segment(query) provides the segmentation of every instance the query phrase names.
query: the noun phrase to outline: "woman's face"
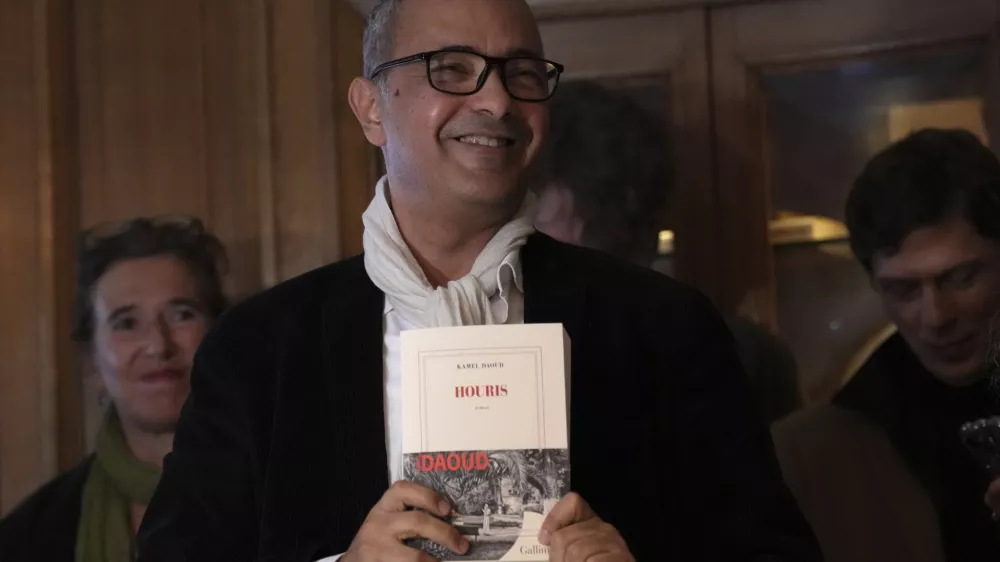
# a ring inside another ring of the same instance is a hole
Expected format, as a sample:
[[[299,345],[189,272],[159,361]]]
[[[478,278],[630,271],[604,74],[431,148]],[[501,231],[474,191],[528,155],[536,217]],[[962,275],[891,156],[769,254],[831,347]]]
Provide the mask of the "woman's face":
[[[210,324],[210,320],[198,296],[196,279],[184,262],[173,256],[163,256],[124,260],[112,265],[97,282],[92,294],[94,315],[93,362],[99,376],[98,383],[114,402],[123,422],[147,432],[172,432],[189,391],[190,374],[194,354]]]

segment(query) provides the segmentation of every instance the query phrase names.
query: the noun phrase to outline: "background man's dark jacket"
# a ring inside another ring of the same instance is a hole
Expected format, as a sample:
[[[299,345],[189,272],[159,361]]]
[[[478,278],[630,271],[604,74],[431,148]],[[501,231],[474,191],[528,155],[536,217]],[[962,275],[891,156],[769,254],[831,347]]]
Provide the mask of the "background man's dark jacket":
[[[983,499],[990,479],[960,442],[959,427],[967,421],[1000,415],[996,392],[987,378],[965,388],[946,385],[926,370],[898,332],[883,343],[831,403],[799,412],[774,426],[774,437],[785,477],[817,535],[828,562],[984,562],[1000,560],[1000,534]]]

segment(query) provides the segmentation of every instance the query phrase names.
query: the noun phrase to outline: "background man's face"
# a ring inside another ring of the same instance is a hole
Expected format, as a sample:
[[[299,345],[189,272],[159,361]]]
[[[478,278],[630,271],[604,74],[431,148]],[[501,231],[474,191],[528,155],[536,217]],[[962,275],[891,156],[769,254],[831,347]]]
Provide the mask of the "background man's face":
[[[538,230],[560,241],[570,244],[583,245],[583,230],[585,225],[583,219],[576,215],[573,194],[568,188],[557,184],[549,184],[542,189],[538,197],[538,205],[535,225]]]
[[[519,197],[526,186],[524,179],[537,157],[548,123],[548,104],[515,101],[505,90],[495,68],[480,92],[470,96],[451,95],[434,90],[428,82],[424,63],[416,63],[389,70],[386,96],[379,108],[385,132],[386,159],[390,174],[411,186],[423,190],[422,195],[443,201],[458,198],[465,202],[491,204]],[[532,53],[537,56],[543,55],[541,39],[530,9],[520,0],[412,0],[403,3],[396,21],[393,59],[423,52],[458,46],[491,56]],[[477,144],[483,137],[503,140],[499,148]]]
[[[988,352],[990,325],[993,318],[1000,309],[1000,252],[997,243],[980,236],[969,222],[956,216],[938,225],[917,229],[905,238],[898,253],[877,258],[873,264],[873,281],[882,298],[885,311],[924,366],[939,379],[949,384],[961,386],[973,383],[984,373],[984,360]]]

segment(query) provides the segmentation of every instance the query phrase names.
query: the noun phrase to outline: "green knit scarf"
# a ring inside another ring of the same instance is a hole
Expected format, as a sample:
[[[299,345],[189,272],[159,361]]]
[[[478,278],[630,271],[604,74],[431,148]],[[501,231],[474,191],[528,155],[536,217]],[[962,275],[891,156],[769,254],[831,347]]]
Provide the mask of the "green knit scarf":
[[[127,562],[133,559],[133,535],[131,527],[131,504],[149,505],[162,471],[158,467],[138,460],[133,454],[126,442],[121,427],[121,423],[113,407],[107,410],[97,437],[96,457],[83,488],[81,517],[77,532],[75,562]]]

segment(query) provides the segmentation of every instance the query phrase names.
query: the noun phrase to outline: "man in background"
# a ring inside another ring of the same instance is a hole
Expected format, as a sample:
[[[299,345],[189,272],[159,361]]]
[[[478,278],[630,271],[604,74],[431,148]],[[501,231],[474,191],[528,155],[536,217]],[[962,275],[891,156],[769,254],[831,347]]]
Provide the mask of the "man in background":
[[[1000,559],[1000,532],[983,500],[990,478],[960,442],[959,427],[966,422],[1000,414],[995,394],[989,387],[986,364],[991,320],[1000,309],[1000,161],[973,135],[967,131],[930,129],[917,132],[875,155],[857,179],[846,203],[846,219],[854,255],[870,276],[887,316],[898,328],[828,405],[797,414],[774,427],[774,435],[785,477],[817,534],[829,562],[919,561],[926,562],[974,562]]]
[[[658,233],[662,230],[673,186],[667,135],[663,121],[624,95],[589,80],[563,84],[552,102],[550,139],[546,157],[547,179],[539,194],[539,213],[536,223],[540,230],[564,242],[595,248],[644,267],[652,267],[657,257]],[[766,329],[741,316],[733,316],[726,319],[751,384],[758,413],[769,424],[800,408],[802,401],[795,359],[789,347]]]

